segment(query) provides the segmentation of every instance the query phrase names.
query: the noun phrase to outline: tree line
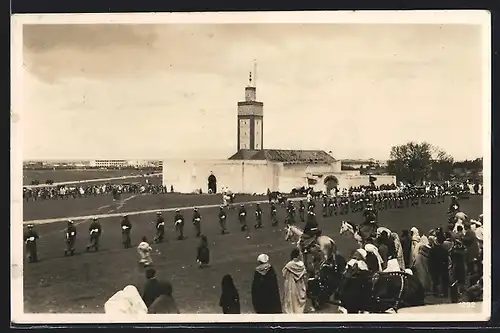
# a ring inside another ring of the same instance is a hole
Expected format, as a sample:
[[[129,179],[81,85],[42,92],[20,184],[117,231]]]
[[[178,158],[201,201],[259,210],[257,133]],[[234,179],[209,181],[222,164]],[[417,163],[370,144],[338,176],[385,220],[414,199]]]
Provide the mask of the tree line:
[[[461,181],[468,179],[474,182],[482,182],[483,158],[478,158],[473,160],[455,161],[453,157],[442,149],[427,142],[409,142],[405,144],[391,147],[387,170],[391,174],[396,175],[398,181],[409,182],[413,184],[420,184],[424,181],[436,181],[457,180]]]

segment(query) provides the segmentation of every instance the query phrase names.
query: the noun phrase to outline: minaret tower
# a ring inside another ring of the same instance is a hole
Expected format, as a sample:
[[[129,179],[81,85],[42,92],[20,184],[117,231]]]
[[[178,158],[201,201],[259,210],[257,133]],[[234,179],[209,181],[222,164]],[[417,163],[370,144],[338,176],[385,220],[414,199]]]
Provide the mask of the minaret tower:
[[[237,144],[238,150],[263,150],[263,102],[256,101],[256,81],[255,79],[256,65],[254,65],[254,77],[252,83],[252,72],[250,72],[249,79],[249,83],[247,87],[245,87],[245,101],[241,101],[237,103],[238,107],[238,117]]]

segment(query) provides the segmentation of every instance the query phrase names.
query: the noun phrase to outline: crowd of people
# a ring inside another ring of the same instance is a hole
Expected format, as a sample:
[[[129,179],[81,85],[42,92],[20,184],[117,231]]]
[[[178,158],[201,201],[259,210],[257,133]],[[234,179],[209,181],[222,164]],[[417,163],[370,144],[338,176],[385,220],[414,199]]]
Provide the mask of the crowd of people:
[[[94,184],[88,183],[84,185],[61,185],[47,186],[23,187],[23,199],[27,202],[41,200],[59,200],[74,199],[104,195],[112,195],[115,199],[120,197],[121,194],[162,194],[168,192],[168,187],[157,184],[153,184],[148,179],[143,183],[135,183],[113,184],[109,183],[103,184]]]
[[[448,225],[434,229],[422,235],[416,227],[402,231],[398,234],[378,225],[378,210],[407,208],[411,206],[442,203],[449,191],[430,190],[418,192],[415,187],[398,188],[380,186],[376,188],[365,187],[352,189],[345,195],[324,195],[321,200],[323,216],[342,215],[355,212],[362,212],[369,231],[365,233],[363,228],[353,232],[362,235],[360,247],[346,263],[346,270],[377,272],[390,270],[394,259],[398,261],[398,269],[418,277],[424,292],[441,297],[450,297],[455,300],[461,295],[473,301],[482,298],[481,286],[482,282],[482,214],[477,220],[468,218],[461,210],[457,197],[453,197],[448,213]],[[309,195],[305,200],[299,200],[297,204],[288,200],[285,205],[286,217],[283,222],[287,225],[294,225],[298,219],[306,223],[300,246],[292,251],[290,260],[281,271],[285,280],[282,295],[279,290],[276,273],[267,254],[261,254],[257,261],[252,288],[252,303],[256,313],[304,313],[308,290],[308,275],[304,255],[321,233],[316,217],[317,201]],[[167,281],[143,291],[159,297],[164,296],[150,311],[154,313],[178,313],[177,307],[172,305],[172,286]],[[219,304],[224,313],[239,313],[239,296],[231,275],[225,275],[222,280],[222,293]],[[196,260],[200,267],[210,267],[210,252],[206,235],[202,234],[201,222],[202,216],[195,206],[192,216],[196,237],[200,238]],[[155,285],[155,276],[151,254],[153,249],[144,235],[137,249],[140,257],[140,264],[147,268],[148,283]],[[29,225],[24,237],[30,262],[37,262],[36,242],[38,237],[33,225]],[[90,241],[86,248],[87,251],[99,249],[99,238],[102,231],[99,220],[95,217],[89,227]],[[73,222],[69,220],[66,232],[66,255],[73,255],[77,232]],[[250,237],[247,206],[241,203],[237,213],[237,221],[246,237]],[[131,247],[132,222],[124,214],[121,224],[122,241],[125,248]],[[162,243],[165,238],[165,220],[158,211],[154,243]],[[184,238],[185,217],[178,209],[173,220],[180,241]],[[227,207],[221,205],[219,213],[220,234],[227,234]],[[254,229],[263,227],[263,209],[256,203],[254,212],[255,220]],[[279,225],[276,202],[271,202],[269,212],[272,227]],[[144,300],[149,309],[154,302],[149,295]],[[397,243],[401,248],[401,254],[398,250]],[[145,291],[153,287],[154,291]]]

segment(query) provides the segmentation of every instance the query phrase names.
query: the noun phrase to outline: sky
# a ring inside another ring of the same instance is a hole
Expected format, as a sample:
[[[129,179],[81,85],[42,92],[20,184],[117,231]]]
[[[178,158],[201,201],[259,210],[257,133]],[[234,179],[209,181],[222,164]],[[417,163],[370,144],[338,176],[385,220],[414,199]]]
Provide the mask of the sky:
[[[481,26],[468,25],[362,24],[166,24],[159,25],[92,24],[88,25],[25,25],[23,29],[23,156],[25,160],[48,159],[109,159],[227,158],[237,150],[237,102],[244,99],[244,91],[255,58],[257,62],[257,99],[264,103],[264,148],[287,149],[320,149],[331,152],[335,158],[365,158],[388,159],[391,146],[413,141],[426,141],[443,149],[457,159],[482,157]]]

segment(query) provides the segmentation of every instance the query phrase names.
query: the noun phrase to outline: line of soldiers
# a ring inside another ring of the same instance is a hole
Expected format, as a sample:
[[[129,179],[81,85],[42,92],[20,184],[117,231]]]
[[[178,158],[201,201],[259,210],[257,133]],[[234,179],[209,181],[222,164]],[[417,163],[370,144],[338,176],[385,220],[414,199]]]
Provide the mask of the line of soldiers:
[[[375,194],[369,192],[348,196],[331,197],[323,196],[322,203],[322,215],[326,217],[336,215],[344,215],[352,212],[384,210],[394,208],[404,208],[421,204],[430,204],[444,202],[444,195],[421,194],[408,192],[394,193],[381,193]],[[306,203],[300,199],[298,206],[298,217],[302,223],[307,221],[304,233],[313,235],[317,227],[316,217],[314,212],[316,204],[312,197],[308,195]],[[36,248],[36,242],[39,238],[32,225],[28,225],[28,229],[24,236],[29,262],[34,262],[38,260]],[[98,219],[94,218],[89,227],[89,242],[85,250],[99,251],[99,239],[102,233],[102,229]],[[66,232],[66,243],[65,256],[74,256],[77,232],[73,221],[68,221]],[[131,247],[131,235],[132,225],[127,215],[123,215],[121,222],[122,243],[125,249]],[[161,213],[157,211],[156,224],[156,233],[154,239],[155,244],[165,241],[165,221]],[[184,215],[177,208],[174,218],[174,226],[178,235],[177,240],[185,239],[184,233],[185,221]],[[247,222],[247,210],[244,204],[241,204],[238,211],[238,219],[241,231],[246,233],[246,237],[250,239],[250,232]],[[285,224],[295,224],[297,215],[297,209],[291,200],[285,204],[286,211]],[[221,234],[228,234],[227,225],[228,216],[225,210],[225,206],[220,206],[218,217],[220,226]],[[193,208],[192,222],[195,230],[196,237],[200,237],[202,217],[197,207]],[[254,229],[263,229],[263,212],[260,204],[256,204]],[[270,217],[272,226],[278,226],[277,207],[273,201],[270,205]]]

